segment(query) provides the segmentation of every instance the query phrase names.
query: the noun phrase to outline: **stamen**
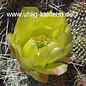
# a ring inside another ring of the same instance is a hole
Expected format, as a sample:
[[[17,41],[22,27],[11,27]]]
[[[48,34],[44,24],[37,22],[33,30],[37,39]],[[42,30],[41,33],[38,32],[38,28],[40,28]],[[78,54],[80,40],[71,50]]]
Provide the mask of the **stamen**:
[[[33,38],[35,41],[35,43],[38,48],[42,48],[44,46],[48,45],[51,41],[52,40],[44,35],[39,35],[41,36],[37,36]]]

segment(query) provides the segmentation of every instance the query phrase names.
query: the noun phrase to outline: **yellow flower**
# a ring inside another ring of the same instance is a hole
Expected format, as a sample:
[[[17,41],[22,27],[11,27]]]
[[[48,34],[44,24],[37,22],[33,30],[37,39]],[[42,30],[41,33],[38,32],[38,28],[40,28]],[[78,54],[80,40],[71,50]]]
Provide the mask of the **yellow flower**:
[[[47,17],[41,16],[40,15],[36,18],[35,18],[32,16],[25,17],[22,15],[22,16],[18,18],[13,34],[8,34],[7,38],[11,48],[12,54],[19,62],[21,66],[21,68],[29,74],[35,79],[42,82],[46,82],[48,79],[48,75],[60,75],[66,72],[67,70],[67,65],[59,62],[57,61],[64,61],[64,59],[67,59],[67,55],[68,55],[72,48],[71,30],[71,29],[68,24],[65,17],[57,16],[53,17],[45,16]],[[35,13],[35,12],[39,13],[39,12],[38,8],[34,7],[24,7],[21,12],[22,14],[28,12],[32,12]]]

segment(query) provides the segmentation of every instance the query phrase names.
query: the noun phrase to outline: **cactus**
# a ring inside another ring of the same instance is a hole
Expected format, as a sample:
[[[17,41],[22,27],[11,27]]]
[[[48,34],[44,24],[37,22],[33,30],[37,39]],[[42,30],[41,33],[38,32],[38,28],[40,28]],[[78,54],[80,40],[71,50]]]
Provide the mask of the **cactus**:
[[[73,43],[73,54],[74,54],[76,58],[81,59],[86,59],[86,2],[82,1],[83,2],[79,1],[81,2],[77,1],[73,3],[71,7],[70,7],[68,12],[71,13],[77,12],[75,13],[77,13],[74,17],[74,14],[72,17],[68,17],[68,21],[69,23],[72,27],[72,31],[73,41],[72,39]]]

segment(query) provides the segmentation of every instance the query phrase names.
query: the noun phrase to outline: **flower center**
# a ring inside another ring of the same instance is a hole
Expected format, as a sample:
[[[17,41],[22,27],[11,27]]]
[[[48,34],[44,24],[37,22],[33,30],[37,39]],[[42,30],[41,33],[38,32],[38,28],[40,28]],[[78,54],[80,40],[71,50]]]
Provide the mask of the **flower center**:
[[[38,48],[42,48],[44,46],[48,45],[51,41],[52,40],[44,35],[39,35],[41,36],[37,36],[33,38],[35,41],[35,43]]]

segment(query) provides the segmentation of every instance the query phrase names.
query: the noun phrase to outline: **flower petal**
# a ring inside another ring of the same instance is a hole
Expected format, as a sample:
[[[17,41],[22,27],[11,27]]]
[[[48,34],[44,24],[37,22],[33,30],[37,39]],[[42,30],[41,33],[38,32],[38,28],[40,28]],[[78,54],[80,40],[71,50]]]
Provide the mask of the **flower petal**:
[[[47,64],[50,58],[50,53],[47,47],[44,47],[40,49],[39,52],[39,56],[37,57],[35,57],[35,66],[39,65],[44,66]]]
[[[72,50],[73,46],[73,45],[74,44],[70,43],[65,47],[63,55],[65,56]]]
[[[39,36],[40,35],[44,35],[48,37],[51,37],[52,32],[53,28],[46,26],[38,24],[39,25],[34,25],[31,32],[31,37]]]
[[[38,26],[38,24],[47,26],[53,28],[53,30],[59,29],[58,30],[64,29],[68,26],[66,18],[64,17],[56,16],[58,17],[53,17],[45,16],[47,17],[41,16],[40,16],[36,19],[36,23]],[[47,12],[47,14],[48,14],[48,13]],[[59,21],[59,22],[58,23],[58,21]]]
[[[33,68],[40,73],[54,75],[59,75],[65,73],[67,70],[67,65],[62,63],[53,63],[49,64],[44,67],[42,66],[37,66]]]
[[[28,67],[32,68],[34,64],[34,56],[38,54],[38,51],[36,45],[35,45],[33,40],[32,39],[28,41],[24,46],[22,52],[23,58],[20,60],[23,61]]]
[[[51,63],[55,62],[59,60],[63,57],[63,49],[61,49],[57,47],[55,48],[54,48],[50,54],[51,57],[48,63],[50,64]]]
[[[56,46],[57,48],[57,43],[52,41],[52,42],[47,45],[49,52],[51,52]]]
[[[67,43],[71,43],[72,37],[71,32],[71,28],[72,27],[68,26],[65,31],[65,32],[67,35]]]
[[[33,65],[34,63],[33,58],[29,58],[21,57],[20,59],[20,63],[23,69],[24,68],[26,70],[30,69],[28,68],[33,69]]]
[[[32,7],[24,7],[21,12],[22,15],[18,18],[17,22],[15,27],[14,34],[16,34],[16,42],[18,43],[23,47],[26,42],[27,42],[30,37],[30,31],[33,24],[35,20],[36,19],[32,16],[27,15],[29,16],[28,17],[24,17],[24,15],[28,12],[32,12],[30,11],[34,12],[38,12],[39,11],[38,8]]]
[[[59,63],[55,64],[54,62],[54,64],[50,64],[52,67],[52,65],[56,65],[56,67],[52,68],[51,66],[51,69],[48,69],[48,73],[49,72],[53,75],[60,75],[66,72],[67,71],[67,67],[69,67],[65,64]],[[49,68],[50,68],[50,67],[49,66]]]
[[[43,74],[39,73],[36,71],[30,71],[28,74],[32,76],[35,80],[37,80],[41,82],[45,82],[44,83],[48,82],[48,75]]]
[[[10,45],[12,42],[12,33],[11,33],[7,35],[6,38],[7,41]]]
[[[62,49],[67,45],[67,42],[68,38],[67,40],[67,35],[64,33],[59,32],[56,37],[57,38],[55,38],[52,40],[56,42],[58,47]]]
[[[35,57],[33,56],[38,54],[38,52],[37,48],[34,42],[34,40],[30,39],[24,46],[22,51],[22,55],[27,58],[33,58]]]

